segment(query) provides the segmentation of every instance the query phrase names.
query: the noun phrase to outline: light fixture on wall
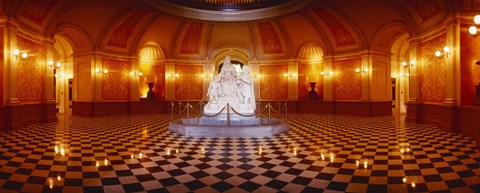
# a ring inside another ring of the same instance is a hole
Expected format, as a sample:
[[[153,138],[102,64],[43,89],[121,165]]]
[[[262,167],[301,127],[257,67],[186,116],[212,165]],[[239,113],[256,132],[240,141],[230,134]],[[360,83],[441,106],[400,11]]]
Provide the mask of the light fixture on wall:
[[[320,72],[320,75],[324,76],[328,76],[333,75],[333,72],[331,71],[325,72],[321,71],[323,72]]]
[[[368,73],[368,68],[364,67],[366,68],[360,69],[362,68],[357,68],[356,67],[355,72],[360,74],[360,73],[364,74],[362,73]]]
[[[400,73],[400,77],[403,78],[407,78],[411,75],[409,73],[403,74],[404,73]]]
[[[253,76],[255,77],[253,78],[260,79],[262,78],[262,75],[259,73]]]
[[[140,77],[144,74],[141,72],[132,71],[130,74],[131,76]]]
[[[284,73],[284,77],[291,78],[293,78],[297,76],[297,74],[295,73]]]
[[[469,29],[469,33],[476,38],[480,33],[478,32],[478,28],[480,25],[480,15],[475,15],[473,19],[473,20],[475,24],[475,25],[470,26]]]
[[[63,73],[59,73],[61,74],[55,74],[54,76],[57,78],[64,78],[65,76],[65,74]]]
[[[213,75],[208,75],[208,76],[204,74],[200,74],[200,76],[199,74],[200,78],[205,79],[213,79]]]
[[[166,76],[168,78],[178,78],[181,76],[177,73],[173,74],[167,73]]]
[[[53,68],[54,69],[60,68],[62,65],[60,62],[58,62],[54,64],[54,62],[53,61],[49,61],[48,63],[49,67]]]
[[[13,53],[17,60],[18,59],[26,59],[28,57],[28,53],[25,51],[21,51],[17,49],[15,49],[14,48]]]
[[[450,52],[450,48],[447,46],[445,46],[442,51],[438,50],[435,52],[435,56],[438,58],[441,58],[445,56],[448,57],[448,56]]]
[[[405,62],[407,61],[403,61],[402,60],[401,65],[406,68],[411,67],[413,67],[416,63],[416,61],[412,59],[412,61],[411,59],[409,63]]]
[[[101,73],[106,74],[109,72],[108,69],[104,68],[106,69],[98,68],[96,68],[96,73],[99,74],[103,74]]]

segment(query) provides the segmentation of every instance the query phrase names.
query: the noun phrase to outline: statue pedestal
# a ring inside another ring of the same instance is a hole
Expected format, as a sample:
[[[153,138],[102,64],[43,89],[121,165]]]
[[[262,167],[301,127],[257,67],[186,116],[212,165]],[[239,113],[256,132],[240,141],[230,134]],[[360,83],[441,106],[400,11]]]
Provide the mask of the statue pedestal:
[[[147,93],[147,99],[150,100],[155,100],[155,95],[152,89],[154,84],[156,83],[150,82],[148,84],[147,82],[149,89],[149,91]]]
[[[317,91],[316,93],[315,88],[316,82],[310,82],[311,91],[309,93],[309,99],[313,100],[317,100]]]

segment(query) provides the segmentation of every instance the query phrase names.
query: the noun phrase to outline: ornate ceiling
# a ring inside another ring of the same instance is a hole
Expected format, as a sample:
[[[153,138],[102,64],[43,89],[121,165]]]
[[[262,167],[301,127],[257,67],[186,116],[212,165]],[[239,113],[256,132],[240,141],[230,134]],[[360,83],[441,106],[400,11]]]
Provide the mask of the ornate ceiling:
[[[151,41],[165,53],[162,58],[188,60],[192,58],[198,60],[211,59],[229,49],[244,53],[249,60],[267,60],[288,59],[301,57],[305,45],[316,45],[316,49],[305,49],[315,51],[316,55],[320,54],[327,55],[340,54],[367,49],[383,50],[387,53],[395,39],[405,34],[420,34],[428,32],[433,26],[440,25],[456,11],[476,10],[474,4],[462,3],[452,0],[428,0],[422,1],[408,0],[290,0],[263,8],[253,9],[244,9],[235,11],[207,10],[194,8],[171,3],[172,0],[104,0],[100,1],[92,0],[77,1],[73,0],[27,0],[23,1],[6,1],[1,11],[29,28],[23,31],[61,37],[68,41],[75,52],[90,50],[101,50],[106,52],[125,53],[136,56]],[[233,1],[237,5],[243,5],[241,0],[203,0],[219,6],[230,4],[221,2]]]
[[[207,10],[228,11],[237,11],[257,9],[273,7],[287,2],[292,0],[167,0],[168,2],[192,8],[199,9]]]

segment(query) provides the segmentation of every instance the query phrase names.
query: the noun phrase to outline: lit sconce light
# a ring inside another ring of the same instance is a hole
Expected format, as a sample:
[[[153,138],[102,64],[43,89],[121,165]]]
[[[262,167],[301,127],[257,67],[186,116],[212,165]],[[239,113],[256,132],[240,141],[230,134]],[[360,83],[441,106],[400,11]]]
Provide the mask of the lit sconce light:
[[[287,73],[284,73],[284,77],[291,78],[293,78],[297,76],[297,74],[295,73],[289,73],[291,74]]]
[[[435,56],[438,58],[442,58],[444,56],[448,57],[448,56],[450,52],[450,48],[447,46],[446,45],[443,49],[443,51],[438,50],[435,52]]]
[[[295,146],[293,149],[293,156],[297,156],[297,148]]]
[[[177,148],[175,148],[175,153],[178,154],[179,153],[179,149]]]
[[[330,162],[333,163],[334,161],[335,156],[334,155],[333,153],[330,153]]]
[[[135,72],[133,71],[129,74],[132,76],[139,77],[143,76],[143,73],[141,72]]]
[[[360,74],[360,73],[364,74],[362,73],[367,73],[368,72],[368,68],[362,68],[364,69],[357,68],[356,67],[355,72]]]
[[[61,74],[55,74],[54,76],[57,78],[64,78],[65,76],[65,74],[63,73],[59,73]]]
[[[28,57],[28,53],[24,51],[21,51],[17,49],[14,49],[13,53],[16,58],[19,59],[26,59]]]
[[[411,61],[408,63],[405,61],[400,62],[401,65],[406,68],[411,67],[412,67],[416,64],[415,60],[411,59],[413,60],[409,60]]]
[[[321,158],[323,162],[325,160],[325,156],[324,153],[321,153]]]
[[[106,157],[104,160],[104,165],[107,166],[108,165],[108,161]]]
[[[324,76],[328,76],[333,75],[333,72],[331,71],[327,71],[329,72],[320,72],[320,75]]]
[[[258,146],[258,149],[259,155],[262,155],[262,146]]]
[[[177,73],[172,75],[173,74],[167,73],[166,76],[168,78],[179,78],[180,75],[178,74]]]
[[[478,27],[480,24],[480,15],[475,15],[473,19],[475,24],[475,25],[470,26],[468,32],[469,30],[469,32],[472,36],[476,38],[479,35],[478,31]]]
[[[108,73],[108,69],[103,69],[102,71],[102,68],[97,68],[96,71],[97,74],[103,74],[101,73],[106,74]]]
[[[205,147],[201,146],[200,150],[201,148],[201,154],[204,155],[205,153]]]
[[[63,64],[59,62],[55,63],[53,61],[49,61],[48,63],[49,67],[53,68],[54,69],[60,68],[62,65]]]
[[[368,167],[368,161],[366,160],[364,160],[364,169],[367,169]]]
[[[262,75],[259,73],[255,75],[254,78],[259,79],[261,79]]]
[[[400,77],[403,78],[407,78],[411,75],[409,73],[403,74],[404,73],[400,73]]]
[[[359,166],[359,162],[361,161],[357,160],[356,161],[356,166],[358,169]]]
[[[407,179],[405,177],[402,179],[403,183],[406,183]]]
[[[138,159],[143,159],[143,153],[141,151],[138,156],[140,158]]]
[[[200,78],[205,79],[213,79],[213,75],[208,75],[208,76],[204,74],[200,74]]]

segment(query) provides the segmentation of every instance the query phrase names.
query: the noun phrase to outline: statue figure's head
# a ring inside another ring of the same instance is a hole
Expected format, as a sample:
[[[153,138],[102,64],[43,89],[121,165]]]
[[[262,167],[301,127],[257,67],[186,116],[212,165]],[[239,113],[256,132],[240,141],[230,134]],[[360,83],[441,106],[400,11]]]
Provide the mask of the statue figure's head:
[[[227,55],[225,58],[223,63],[224,65],[231,64],[231,56]]]

